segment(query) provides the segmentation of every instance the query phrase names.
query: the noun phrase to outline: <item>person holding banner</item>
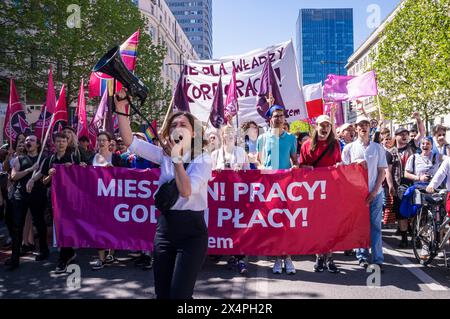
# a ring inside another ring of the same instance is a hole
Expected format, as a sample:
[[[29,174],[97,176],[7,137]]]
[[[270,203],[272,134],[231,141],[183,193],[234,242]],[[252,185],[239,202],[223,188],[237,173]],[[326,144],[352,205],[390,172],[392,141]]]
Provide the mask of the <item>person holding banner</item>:
[[[257,140],[259,136],[259,126],[253,121],[249,121],[244,123],[241,127],[244,132],[244,144],[245,150],[249,159],[250,165],[250,169],[257,169],[258,164],[257,161]]]
[[[236,133],[233,126],[226,125],[221,128],[222,134],[222,140],[223,142],[222,147],[215,151],[211,154],[212,162],[212,168],[217,171],[226,170],[233,170],[237,171],[250,169],[249,160],[245,151],[242,147],[236,146]],[[228,265],[232,268],[236,267],[240,274],[247,274],[248,272],[247,266],[245,262],[245,255],[234,255],[228,261]]]
[[[257,142],[258,158],[258,162],[261,163],[260,168],[267,170],[278,170],[283,169],[298,168],[298,159],[296,147],[297,143],[295,136],[285,131],[283,127],[285,122],[285,111],[284,107],[278,105],[274,105],[266,112],[266,118],[270,119],[270,128],[266,133],[259,136]],[[295,274],[296,270],[291,258],[291,256],[277,256],[273,268],[273,274],[281,274],[283,270],[283,262],[287,274]]]
[[[33,223],[37,230],[39,238],[39,253],[34,260],[38,261],[46,260],[49,256],[49,250],[47,240],[47,229],[44,215],[46,203],[46,195],[44,186],[40,182],[35,185],[31,192],[27,192],[26,185],[32,177],[34,172],[39,168],[42,162],[38,162],[40,148],[42,147],[41,143],[35,135],[30,135],[25,139],[26,155],[15,158],[11,174],[11,178],[14,182],[13,199],[12,250],[12,257],[6,261],[9,270],[13,270],[19,267],[20,257],[20,249],[22,241],[24,223],[28,209],[30,209],[33,219]]]
[[[93,158],[92,165],[98,167],[126,167],[121,157],[117,154],[111,151],[111,144],[114,140],[112,136],[109,132],[103,131],[97,134],[97,139],[98,151]],[[98,249],[98,259],[92,262],[92,270],[99,270],[104,268],[105,264],[111,264],[116,260],[114,256],[114,249],[109,249],[107,254],[105,258],[106,249]]]
[[[385,169],[388,167],[386,157],[386,152],[382,146],[375,142],[371,141],[370,136],[370,120],[364,116],[357,118],[356,125],[357,140],[345,146],[342,157],[343,161],[346,165],[353,163],[357,163],[364,166],[368,169],[369,194],[366,198],[366,202],[370,209],[370,233],[372,253],[372,263],[382,267],[384,260],[382,245],[382,214],[383,202],[382,183],[385,178]],[[359,261],[360,266],[367,268],[368,264],[369,253],[368,249],[360,248],[357,252],[356,256]]]
[[[196,279],[206,257],[208,246],[208,232],[204,217],[204,212],[208,207],[208,182],[212,176],[212,168],[211,159],[206,150],[207,141],[203,139],[204,133],[202,124],[189,112],[178,112],[171,114],[161,133],[161,148],[133,137],[129,121],[125,112],[126,101],[117,99],[124,99],[127,92],[123,89],[115,96],[116,110],[119,121],[119,130],[125,144],[130,151],[161,166],[161,173],[159,181],[159,188],[155,197],[155,205],[161,213],[158,219],[157,228],[154,241],[154,269],[155,291],[157,299],[192,299]]]
[[[329,167],[341,162],[341,153],[340,144],[334,134],[330,117],[326,115],[320,115],[316,121],[316,126],[311,139],[307,140],[302,146],[300,153],[300,167],[304,168]],[[314,272],[322,272],[326,269],[331,273],[338,273],[339,271],[332,258],[332,253],[327,253],[327,255],[321,254],[316,254],[316,262],[314,266]]]

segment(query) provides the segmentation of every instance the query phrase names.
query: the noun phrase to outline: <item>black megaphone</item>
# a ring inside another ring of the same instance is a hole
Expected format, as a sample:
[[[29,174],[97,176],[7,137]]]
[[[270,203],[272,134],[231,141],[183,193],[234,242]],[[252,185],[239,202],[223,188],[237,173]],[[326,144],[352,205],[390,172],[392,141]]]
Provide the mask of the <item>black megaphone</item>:
[[[131,72],[128,69],[124,63],[120,51],[120,47],[116,46],[106,53],[98,62],[93,69],[93,72],[101,72],[106,74],[112,77],[116,80],[120,82],[128,90],[127,95],[139,98],[142,104],[146,99],[148,95],[148,87],[137,77]]]

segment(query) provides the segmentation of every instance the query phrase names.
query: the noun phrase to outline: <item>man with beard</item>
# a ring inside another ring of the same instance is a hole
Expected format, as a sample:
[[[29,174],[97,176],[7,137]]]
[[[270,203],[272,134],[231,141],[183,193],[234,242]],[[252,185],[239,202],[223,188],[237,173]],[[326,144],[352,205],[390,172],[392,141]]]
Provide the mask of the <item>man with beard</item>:
[[[47,239],[47,229],[44,215],[46,204],[46,190],[41,182],[36,183],[31,192],[27,192],[27,184],[32,177],[34,173],[39,167],[41,163],[38,163],[39,154],[41,143],[35,135],[30,135],[25,139],[26,155],[17,157],[14,162],[11,174],[11,178],[14,183],[13,198],[12,202],[13,206],[12,227],[12,257],[6,261],[7,269],[13,270],[19,267],[20,257],[20,251],[26,214],[29,208],[32,215],[33,223],[37,230],[39,238],[39,253],[34,260],[39,261],[47,259],[49,255]]]

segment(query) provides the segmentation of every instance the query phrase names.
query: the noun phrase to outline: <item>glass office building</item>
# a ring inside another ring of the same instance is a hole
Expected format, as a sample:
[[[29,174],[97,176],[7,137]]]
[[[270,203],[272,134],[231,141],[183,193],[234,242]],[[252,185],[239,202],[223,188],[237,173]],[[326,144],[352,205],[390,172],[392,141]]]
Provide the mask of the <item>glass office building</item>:
[[[299,72],[303,85],[313,84],[325,80],[327,75],[331,73],[345,75],[346,71],[345,66],[349,57],[351,56],[354,50],[353,27],[353,9],[301,9],[298,17],[296,30],[297,36],[297,56],[299,64],[300,72]]]
[[[212,0],[193,1],[187,0],[166,0],[167,3],[172,12],[188,37],[194,48],[199,55],[201,59],[211,59],[213,55],[212,52],[213,45],[212,38]]]

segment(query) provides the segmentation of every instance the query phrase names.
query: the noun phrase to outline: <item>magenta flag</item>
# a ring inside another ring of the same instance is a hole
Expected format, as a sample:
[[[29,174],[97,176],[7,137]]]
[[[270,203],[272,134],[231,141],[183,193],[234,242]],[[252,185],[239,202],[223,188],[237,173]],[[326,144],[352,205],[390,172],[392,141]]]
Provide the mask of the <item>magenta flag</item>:
[[[137,48],[139,41],[140,31],[138,30],[125,41],[120,47],[120,51],[123,61],[127,67],[130,71],[134,71],[136,65],[137,55]],[[98,96],[103,96],[104,91],[107,91],[108,86],[108,82],[112,82],[112,77],[100,72],[92,72],[90,77],[89,84],[89,99]],[[116,89],[118,92],[122,86],[118,81]]]
[[[68,115],[66,103],[66,92],[65,85],[63,85],[61,89],[59,97],[56,105],[55,114],[53,117],[53,120],[50,126],[50,140],[53,144],[53,138],[54,134],[59,133],[61,133],[64,128],[68,125]]]
[[[105,113],[108,107],[108,92],[106,89],[103,94],[102,98],[98,107],[96,113],[89,124],[88,130],[89,132],[89,137],[91,146],[95,146],[96,144],[96,139],[97,135],[100,131],[101,127],[102,128],[105,117]]]
[[[174,92],[173,101],[173,110],[175,111],[188,112],[190,113],[189,99],[188,98],[183,84],[184,82],[184,73],[183,71],[180,75],[176,88]]]
[[[46,132],[50,126],[52,116],[55,112],[56,108],[56,96],[54,87],[52,71],[52,67],[50,67],[49,74],[46,101],[44,105],[42,106],[40,115],[38,120],[35,124],[35,134],[42,142],[44,138],[46,133]]]
[[[348,250],[357,247],[368,247],[370,243],[370,224],[369,207],[364,203],[368,192],[367,170],[360,165],[353,165],[312,169],[280,170],[269,174],[256,170],[241,172],[228,171],[214,172],[209,184],[208,210],[205,214],[205,222],[208,227],[208,254],[229,255],[241,254],[266,256],[287,254],[302,255]],[[153,200],[161,171],[152,169],[140,170],[115,167],[107,168],[58,165],[52,181],[52,200],[57,247],[110,248],[128,250],[152,250],[158,214]],[[253,196],[251,189],[256,184],[260,186],[258,196]],[[326,220],[326,231],[324,231],[324,220]],[[195,224],[186,226],[199,227]]]
[[[232,75],[230,82],[228,86],[227,95],[225,103],[225,119],[229,116],[236,116],[239,110],[238,99],[236,81],[236,73],[235,68],[233,68]]]
[[[89,136],[87,124],[86,103],[85,95],[84,90],[84,82],[82,78],[79,94],[78,101],[78,115],[77,134],[78,138],[85,136],[89,138]]]
[[[210,118],[209,118],[211,125],[217,129],[220,129],[223,124],[225,123],[224,106],[223,99],[223,93],[222,80],[220,76],[219,80],[216,93],[215,93],[210,114]]]
[[[347,85],[348,92],[348,96],[349,100],[353,100],[364,97],[374,96],[378,96],[378,89],[376,76],[375,71],[372,70],[362,75],[356,77],[350,80]]]
[[[333,74],[329,74],[327,78],[324,83],[323,92],[323,97],[325,101],[344,101],[348,100],[348,92],[347,85],[350,80],[354,78],[353,76],[340,76]]]
[[[3,133],[4,139],[8,139],[10,142],[10,147],[14,143],[18,135],[23,133],[27,134],[31,133],[30,127],[27,121],[25,112],[23,107],[19,100],[19,96],[17,92],[15,84],[13,78],[10,81],[10,91],[9,102],[6,111],[6,116],[5,114]]]

